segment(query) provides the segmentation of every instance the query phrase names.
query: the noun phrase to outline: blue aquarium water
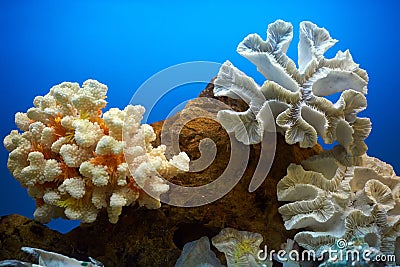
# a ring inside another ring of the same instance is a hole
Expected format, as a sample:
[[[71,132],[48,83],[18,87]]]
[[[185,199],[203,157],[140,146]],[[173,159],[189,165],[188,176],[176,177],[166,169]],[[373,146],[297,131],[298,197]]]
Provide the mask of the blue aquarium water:
[[[372,119],[373,130],[366,142],[369,147],[368,154],[377,157],[393,165],[396,171],[400,174],[399,109],[399,62],[400,20],[397,1],[249,1],[210,1],[191,3],[184,1],[0,1],[0,83],[2,95],[2,108],[0,134],[1,140],[14,128],[14,114],[18,111],[24,112],[31,106],[34,96],[46,94],[51,86],[64,81],[75,81],[81,83],[90,77],[108,85],[108,107],[123,107],[128,104],[135,90],[152,75],[172,65],[192,61],[210,61],[222,63],[228,59],[237,67],[260,83],[264,80],[252,64],[235,52],[237,44],[250,33],[256,32],[264,37],[267,25],[277,19],[288,21],[294,25],[295,35],[288,53],[292,59],[297,59],[298,24],[305,19],[329,30],[332,37],[340,41],[326,53],[326,57],[333,57],[337,50],[350,49],[354,59],[369,75],[368,109],[361,114]],[[6,165],[8,153],[5,149],[0,149],[1,174],[0,185],[0,216],[15,213],[32,218],[35,207],[34,201],[10,174]],[[165,97],[151,113],[147,123],[164,119],[177,104],[197,96],[206,85],[194,84],[183,87]],[[68,231],[80,223],[56,219],[48,225],[62,232]]]

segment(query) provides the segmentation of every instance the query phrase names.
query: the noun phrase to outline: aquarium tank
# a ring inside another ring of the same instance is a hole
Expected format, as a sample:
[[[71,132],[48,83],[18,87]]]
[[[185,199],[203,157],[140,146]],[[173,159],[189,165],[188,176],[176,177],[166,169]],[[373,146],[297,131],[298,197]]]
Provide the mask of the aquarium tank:
[[[398,48],[400,23],[396,1],[310,1],[301,2],[281,1],[208,1],[196,2],[174,1],[1,1],[0,6],[0,81],[5,99],[2,107],[0,201],[0,266],[328,266],[400,266],[400,169],[398,133],[400,129],[397,113],[398,99],[397,64],[400,60]]]

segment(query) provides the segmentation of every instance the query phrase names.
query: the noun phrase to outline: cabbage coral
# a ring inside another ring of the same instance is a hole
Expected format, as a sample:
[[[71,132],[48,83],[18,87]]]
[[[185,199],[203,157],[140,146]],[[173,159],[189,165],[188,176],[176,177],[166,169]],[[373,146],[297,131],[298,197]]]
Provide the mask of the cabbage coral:
[[[277,185],[277,196],[279,201],[289,201],[278,209],[282,217],[287,230],[298,229],[307,229],[297,233],[294,238],[299,245],[309,250],[313,250],[319,255],[325,250],[329,249],[339,238],[348,241],[355,239],[365,239],[373,247],[386,255],[398,255],[400,248],[397,240],[400,236],[400,180],[390,165],[375,158],[363,155],[359,166],[350,166],[346,160],[346,151],[342,148],[331,151],[325,151],[318,155],[304,161],[299,165],[289,164],[286,176],[281,179]],[[388,263],[388,266],[394,266]]]
[[[8,167],[12,174],[36,201],[35,220],[47,224],[52,218],[63,217],[88,223],[95,221],[100,210],[107,209],[110,223],[116,223],[123,207],[137,203],[151,209],[160,207],[159,196],[170,188],[159,176],[167,173],[174,175],[179,169],[188,170],[189,159],[185,153],[181,153],[169,161],[164,157],[165,146],[153,148],[151,143],[156,137],[152,127],[146,124],[140,124],[144,110],[142,106],[129,105],[123,110],[112,108],[103,114],[102,110],[106,105],[106,86],[94,80],[86,80],[81,88],[77,83],[64,82],[51,88],[50,92],[44,96],[37,96],[34,100],[34,106],[25,113],[18,112],[15,116],[15,123],[22,133],[14,129],[4,140],[4,145],[9,152]]]
[[[218,119],[228,132],[233,132],[238,140],[246,144],[253,144],[260,143],[271,120],[275,120],[278,130],[285,134],[287,144],[299,143],[300,147],[311,147],[316,144],[318,135],[327,143],[337,142],[346,149],[349,154],[355,157],[362,156],[366,152],[367,147],[364,141],[371,131],[371,124],[369,118],[358,118],[357,114],[367,107],[365,95],[367,92],[368,74],[354,62],[349,51],[339,51],[333,59],[324,58],[324,53],[337,42],[325,29],[307,21],[300,24],[300,39],[298,47],[298,66],[285,54],[293,37],[293,28],[291,24],[280,19],[268,26],[266,42],[256,34],[250,34],[237,46],[237,52],[257,66],[257,70],[268,80],[261,86],[227,61],[222,65],[215,81],[214,96],[224,96],[244,100],[249,106],[249,110],[242,112],[237,112],[230,110],[223,110],[218,112]],[[341,92],[339,100],[334,104],[325,97]]]

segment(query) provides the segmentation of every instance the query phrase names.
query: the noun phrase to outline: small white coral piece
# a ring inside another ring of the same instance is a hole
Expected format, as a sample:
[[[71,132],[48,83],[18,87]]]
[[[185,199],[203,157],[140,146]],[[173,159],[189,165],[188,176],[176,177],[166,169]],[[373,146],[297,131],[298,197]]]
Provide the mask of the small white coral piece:
[[[72,122],[72,126],[75,130],[75,136],[74,136],[76,143],[80,146],[85,147],[89,147],[97,143],[104,134],[100,127],[97,123],[93,123],[88,120],[84,119],[77,119]]]
[[[261,261],[258,257],[258,253],[260,250],[260,246],[264,238],[260,234],[244,231],[239,231],[235,229],[231,228],[224,228],[218,235],[212,238],[212,243],[219,251],[224,253],[227,261],[228,267],[239,266],[272,266],[271,262]]]
[[[62,145],[59,152],[65,163],[67,165],[70,167],[79,167],[82,163],[86,161],[92,157],[92,151],[82,148],[75,144],[65,144],[63,145]]]
[[[189,165],[190,159],[186,153],[182,152],[179,153],[179,154],[172,157],[173,158],[169,160],[169,164],[181,171],[185,171],[185,172],[189,171]]]
[[[52,205],[57,205],[60,200],[61,200],[61,196],[60,193],[55,190],[50,190],[43,195],[43,199],[45,203]]]
[[[92,116],[97,116],[97,112],[106,106],[107,101],[106,103],[105,99],[106,95],[108,89],[106,85],[102,84],[95,80],[88,80],[83,83],[82,88],[74,93],[72,97],[72,102],[75,108]]]
[[[104,155],[115,154],[115,155],[119,154],[123,152],[123,144],[122,142],[117,140],[110,136],[103,136],[99,141],[97,144],[95,152],[99,155]]]
[[[17,112],[15,115],[15,123],[18,128],[22,131],[28,131],[29,129],[29,125],[32,123],[26,114],[27,113]]]
[[[103,114],[103,118],[105,123],[109,129],[109,136],[121,141],[122,133],[124,125],[125,116],[125,112],[120,110],[117,108],[112,108]]]
[[[109,175],[107,171],[107,166],[97,165],[95,165],[87,161],[85,161],[80,165],[79,172],[84,176],[90,178],[95,186],[105,186],[108,184],[109,180]]]
[[[52,159],[48,160],[44,160],[44,155],[40,152],[34,151],[29,153],[28,158],[30,165],[26,167],[21,170],[21,175],[23,178],[24,184],[28,185],[33,185],[37,183],[41,184],[45,182],[49,182],[55,179],[59,175],[61,174],[61,169],[58,162]]]
[[[62,193],[67,193],[73,197],[74,198],[78,199],[82,198],[85,194],[85,183],[83,179],[78,177],[74,178],[70,178],[65,180],[64,181],[58,188],[58,190]]]

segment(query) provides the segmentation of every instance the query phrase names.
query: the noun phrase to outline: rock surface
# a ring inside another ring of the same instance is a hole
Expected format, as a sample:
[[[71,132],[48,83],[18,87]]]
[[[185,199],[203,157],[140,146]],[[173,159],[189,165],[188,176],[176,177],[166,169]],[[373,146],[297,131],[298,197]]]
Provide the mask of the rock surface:
[[[184,244],[204,236],[213,237],[222,229],[227,227],[259,233],[264,237],[264,242],[270,249],[276,249],[288,238],[294,237],[295,232],[285,230],[278,208],[281,204],[276,199],[276,184],[286,173],[286,169],[290,163],[300,164],[302,160],[321,152],[320,145],[307,149],[302,149],[297,145],[287,145],[281,135],[277,134],[276,152],[273,165],[265,181],[254,193],[248,193],[248,186],[257,165],[260,154],[260,145],[251,145],[249,162],[243,176],[235,188],[222,198],[208,205],[192,208],[175,207],[163,204],[159,210],[148,210],[136,207],[125,208],[117,224],[109,224],[106,214],[102,214],[94,224],[82,225],[63,235],[27,218],[18,215],[0,216],[0,259],[20,259],[27,260],[27,255],[19,250],[21,246],[35,247],[59,253],[85,261],[90,256],[102,262],[107,266],[174,266]],[[186,122],[179,134],[179,147],[193,159],[200,158],[199,141],[207,137],[214,141],[218,150],[215,160],[207,169],[196,173],[184,173],[170,179],[174,183],[189,186],[196,186],[206,184],[218,178],[228,164],[230,153],[230,144],[228,135],[219,123],[211,119],[202,117]],[[246,110],[246,103],[224,98],[214,98],[212,93],[213,85],[209,84],[199,97],[213,98],[224,102],[236,110]],[[169,120],[185,121],[188,114],[202,115],[208,113],[197,106],[196,101],[191,101],[185,109]],[[152,125],[159,137],[164,122],[157,122]],[[216,251],[219,258],[224,259],[223,255]],[[156,144],[160,142],[158,137]]]

